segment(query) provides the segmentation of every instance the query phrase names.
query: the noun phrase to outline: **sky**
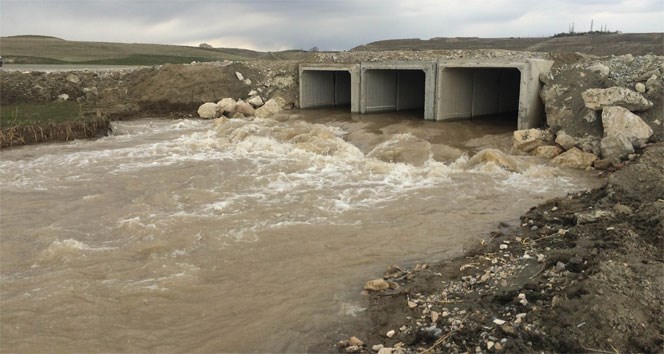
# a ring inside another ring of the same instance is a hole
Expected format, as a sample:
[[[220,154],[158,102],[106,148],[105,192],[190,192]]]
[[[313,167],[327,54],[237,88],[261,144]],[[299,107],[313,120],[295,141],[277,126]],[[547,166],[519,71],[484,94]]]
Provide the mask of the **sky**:
[[[602,27],[627,33],[650,32],[664,32],[664,0],[308,0],[39,0],[0,0],[0,36],[29,34],[53,36],[69,40],[188,45],[197,46],[202,42],[217,47],[232,47],[268,51],[295,49],[347,50],[359,45],[382,39],[449,37],[527,37],[548,36],[568,30],[572,22],[577,32],[589,30],[592,20],[596,31]]]

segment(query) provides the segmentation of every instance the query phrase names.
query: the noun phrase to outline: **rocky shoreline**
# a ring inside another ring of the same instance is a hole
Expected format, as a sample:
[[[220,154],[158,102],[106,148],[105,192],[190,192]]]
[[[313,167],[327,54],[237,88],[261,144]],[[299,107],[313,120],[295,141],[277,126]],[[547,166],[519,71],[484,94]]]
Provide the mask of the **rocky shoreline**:
[[[345,328],[342,332],[351,337],[336,344],[340,352],[393,354],[402,353],[496,353],[583,352],[594,353],[635,352],[659,353],[664,349],[664,285],[661,280],[664,273],[664,144],[659,143],[648,147],[643,155],[611,175],[606,186],[597,190],[580,192],[546,202],[523,215],[519,227],[502,227],[463,257],[432,264],[418,264],[412,268],[390,267],[382,277],[367,282],[364,289],[369,304],[364,318],[368,324]]]

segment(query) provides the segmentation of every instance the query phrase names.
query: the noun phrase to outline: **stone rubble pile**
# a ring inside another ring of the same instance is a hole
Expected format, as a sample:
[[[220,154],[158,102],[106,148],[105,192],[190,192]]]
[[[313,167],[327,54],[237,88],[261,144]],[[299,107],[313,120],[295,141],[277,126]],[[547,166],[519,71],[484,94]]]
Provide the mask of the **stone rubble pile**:
[[[638,151],[649,143],[664,140],[663,116],[664,112],[664,57],[651,55],[639,56],[625,55],[605,58],[583,57],[573,63],[554,66],[550,73],[539,78],[545,84],[540,94],[544,104],[547,118],[547,129],[532,129],[514,132],[513,147],[517,150],[549,159],[554,163],[569,167],[605,169],[620,165],[626,159],[633,159]]]

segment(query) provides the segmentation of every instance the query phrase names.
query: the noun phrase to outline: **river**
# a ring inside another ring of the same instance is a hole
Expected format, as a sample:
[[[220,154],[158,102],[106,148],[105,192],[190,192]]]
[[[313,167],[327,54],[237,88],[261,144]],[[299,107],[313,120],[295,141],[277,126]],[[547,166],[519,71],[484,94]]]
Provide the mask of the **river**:
[[[426,122],[407,114],[358,115],[332,110],[299,111],[272,119],[208,121],[200,120],[139,120],[113,123],[113,135],[99,139],[3,149],[0,160],[1,244],[0,250],[1,352],[303,352],[335,334],[341,324],[352,320],[363,312],[366,298],[360,292],[365,281],[380,275],[388,265],[435,261],[458,255],[497,228],[498,222],[518,223],[518,217],[532,206],[550,198],[601,184],[595,173],[559,168],[531,156],[508,156],[518,165],[517,172],[509,172],[491,163],[468,164],[468,157],[487,147],[509,152],[512,126],[491,120],[444,123]]]

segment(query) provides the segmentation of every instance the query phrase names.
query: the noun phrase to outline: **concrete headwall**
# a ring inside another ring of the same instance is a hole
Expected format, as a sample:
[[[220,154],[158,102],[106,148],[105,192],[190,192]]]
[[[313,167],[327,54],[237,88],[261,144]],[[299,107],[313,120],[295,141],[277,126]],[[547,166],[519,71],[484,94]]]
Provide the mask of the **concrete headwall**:
[[[351,111],[363,113],[419,109],[423,110],[423,118],[429,120],[450,120],[513,113],[517,114],[517,129],[533,128],[545,121],[544,109],[539,96],[541,84],[539,80],[540,73],[549,71],[554,62],[540,59],[524,59],[512,60],[504,59],[442,60],[436,61],[370,62],[358,64],[316,64],[300,66],[300,108],[307,108],[346,105],[350,102]]]

